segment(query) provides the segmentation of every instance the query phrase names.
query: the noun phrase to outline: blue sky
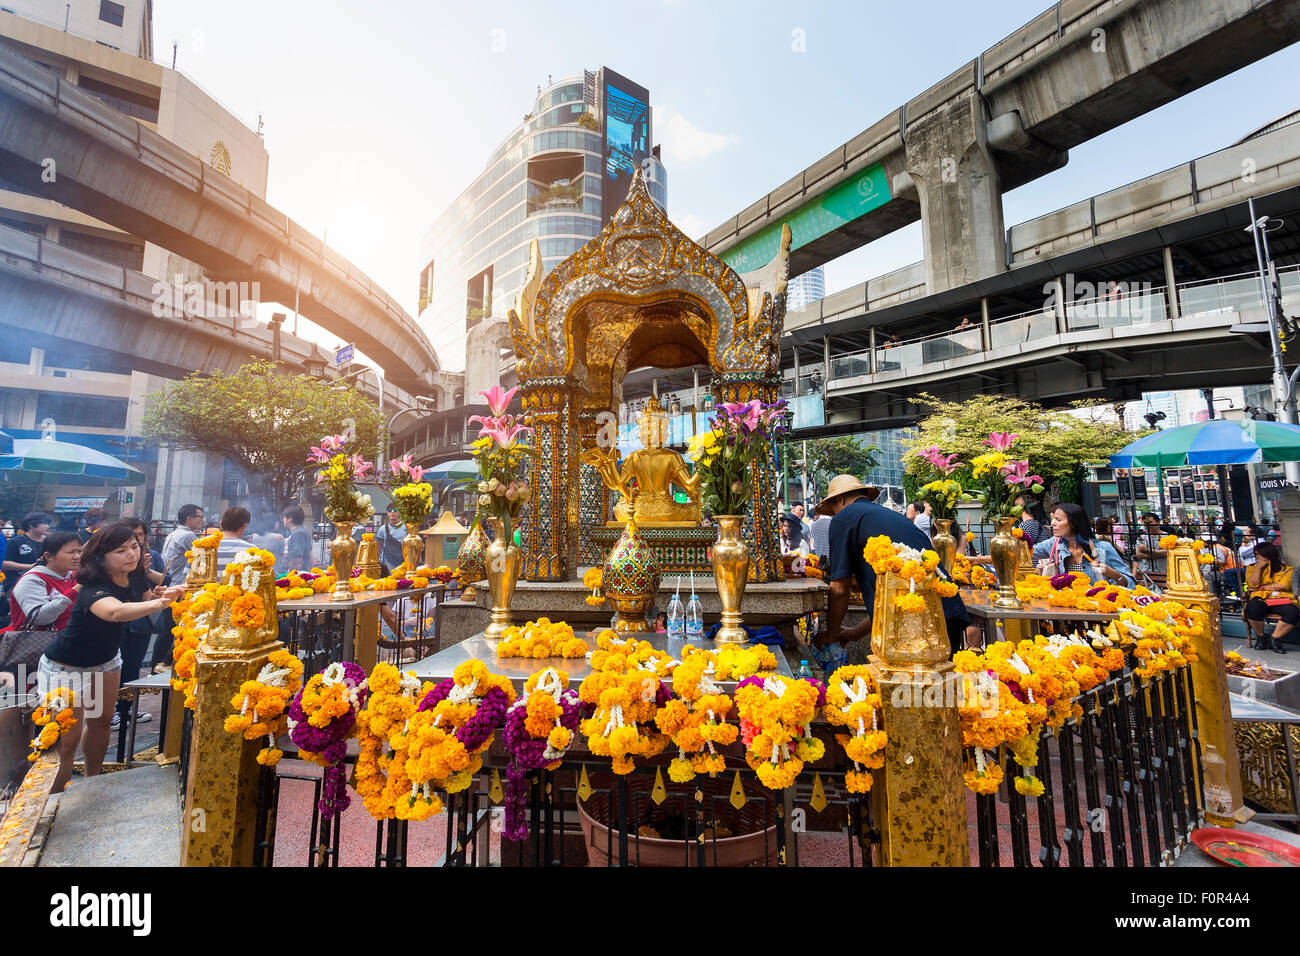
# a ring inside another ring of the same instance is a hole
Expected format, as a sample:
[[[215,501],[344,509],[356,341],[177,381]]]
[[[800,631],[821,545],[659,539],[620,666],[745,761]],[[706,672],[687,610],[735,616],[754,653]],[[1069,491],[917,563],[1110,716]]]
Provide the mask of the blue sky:
[[[711,229],[1047,9],[1045,0],[1000,0],[996,4],[960,2],[703,2],[663,0],[608,4],[371,1],[367,3],[226,0],[218,6],[183,0],[155,0],[155,56],[165,62],[178,41],[178,66],[231,109],[251,122],[262,112],[270,156],[268,199],[348,256],[413,313],[417,298],[418,242],[437,216],[482,169],[489,154],[522,119],[540,82],[606,64],[650,89],[655,130],[669,175],[669,216],[693,237]],[[1072,151],[1068,166],[1003,197],[1008,226],[1226,146],[1251,130],[1300,105],[1300,46],[1289,48]],[[921,259],[920,223],[827,265],[828,293]],[[803,31],[805,51],[794,50],[795,30]]]

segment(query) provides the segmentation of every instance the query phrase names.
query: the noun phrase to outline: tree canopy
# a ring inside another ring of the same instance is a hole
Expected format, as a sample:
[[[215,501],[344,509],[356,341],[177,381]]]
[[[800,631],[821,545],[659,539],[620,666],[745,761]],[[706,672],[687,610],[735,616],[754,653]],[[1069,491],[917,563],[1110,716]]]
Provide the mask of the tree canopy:
[[[1006,395],[978,395],[960,402],[948,402],[923,392],[914,400],[931,410],[929,415],[919,423],[915,437],[905,440],[904,464],[909,475],[919,475],[930,467],[919,454],[934,445],[947,454],[956,454],[962,462],[969,463],[972,458],[989,450],[984,442],[992,431],[1019,433],[1013,457],[1028,459],[1032,471],[1046,475],[1071,476],[1081,465],[1102,462],[1140,435],[1125,430],[1121,424],[1099,418],[1104,402],[1082,401],[1071,403],[1071,409],[1046,409],[1036,403]]]
[[[832,478],[840,474],[852,474],[862,479],[877,466],[878,460],[873,453],[880,450],[874,445],[864,445],[857,437],[845,435],[811,440],[807,441],[807,473],[813,488],[825,489]]]
[[[375,405],[353,386],[341,386],[302,374],[289,374],[277,369],[274,363],[260,360],[243,366],[233,374],[196,372],[152,395],[144,421],[145,438],[173,447],[221,454],[241,467],[250,480],[250,491],[276,509],[295,499],[310,468],[307,461],[310,450],[323,436],[347,431],[349,418],[358,441],[354,450],[372,459],[377,449],[381,415]]]

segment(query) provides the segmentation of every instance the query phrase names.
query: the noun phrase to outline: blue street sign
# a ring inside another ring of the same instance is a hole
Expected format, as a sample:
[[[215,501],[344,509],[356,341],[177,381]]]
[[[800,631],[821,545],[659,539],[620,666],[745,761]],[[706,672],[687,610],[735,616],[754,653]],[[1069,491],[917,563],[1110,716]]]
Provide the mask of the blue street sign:
[[[336,366],[341,366],[349,363],[353,360],[354,348],[354,344],[349,344],[339,348],[336,352],[335,357],[335,362]]]

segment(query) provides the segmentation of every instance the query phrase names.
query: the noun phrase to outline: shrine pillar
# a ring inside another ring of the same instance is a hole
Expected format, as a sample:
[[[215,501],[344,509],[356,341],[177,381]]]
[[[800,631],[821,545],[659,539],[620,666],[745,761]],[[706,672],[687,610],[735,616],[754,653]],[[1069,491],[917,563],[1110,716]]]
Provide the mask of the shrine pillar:
[[[521,577],[529,581],[567,581],[577,566],[580,493],[579,467],[582,439],[577,414],[581,397],[585,390],[581,383],[567,376],[527,379],[522,384],[522,405],[525,424],[535,429],[531,442],[535,453],[528,465],[528,476],[532,492],[523,529],[524,562]]]
[[[592,529],[604,527],[609,514],[609,492],[595,467],[579,461],[579,480],[576,487],[579,498],[577,505],[578,526],[576,566],[601,566],[604,560],[605,548],[591,539]],[[600,443],[610,440],[617,442],[617,423],[613,413],[585,408],[578,416],[579,436],[578,454],[597,448]],[[602,419],[606,415],[611,417]]]

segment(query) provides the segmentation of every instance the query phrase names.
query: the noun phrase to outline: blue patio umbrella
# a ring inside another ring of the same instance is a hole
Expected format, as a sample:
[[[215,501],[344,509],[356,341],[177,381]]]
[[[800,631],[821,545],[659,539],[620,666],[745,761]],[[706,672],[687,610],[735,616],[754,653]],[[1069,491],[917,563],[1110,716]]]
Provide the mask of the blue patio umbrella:
[[[1164,490],[1163,469],[1167,467],[1225,465],[1271,462],[1300,461],[1300,426],[1272,421],[1250,421],[1242,422],[1215,419],[1157,432],[1133,442],[1110,457],[1110,464],[1116,468],[1155,467],[1162,513],[1164,509]]]
[[[1137,440],[1110,457],[1111,467],[1171,467],[1205,465],[1224,465],[1269,462],[1300,461],[1300,426],[1270,421],[1233,422],[1221,418],[1160,431]]]

